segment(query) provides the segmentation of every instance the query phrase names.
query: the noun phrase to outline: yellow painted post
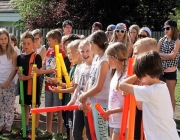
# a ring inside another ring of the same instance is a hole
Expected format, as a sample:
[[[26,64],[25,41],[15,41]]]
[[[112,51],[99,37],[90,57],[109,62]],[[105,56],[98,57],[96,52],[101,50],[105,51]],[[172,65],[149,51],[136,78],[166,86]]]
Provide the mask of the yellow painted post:
[[[33,87],[32,94],[32,108],[36,108],[36,89],[37,77],[37,73],[34,73],[33,76],[33,85],[32,89]],[[36,118],[36,114],[34,113],[32,113],[32,135],[31,140],[35,140],[35,128]],[[33,64],[33,68],[36,68],[38,66],[35,64]]]
[[[65,65],[64,60],[61,53],[59,53],[58,56],[59,59],[60,57],[60,62],[62,70],[63,75],[65,79],[67,86],[67,87],[71,87],[71,84],[69,76]]]
[[[60,61],[59,54],[59,45],[55,45],[55,51],[56,57],[56,61],[57,75],[57,80],[58,82],[62,82],[62,74]],[[62,93],[59,93],[59,99],[63,99]],[[59,85],[58,88],[61,88]]]

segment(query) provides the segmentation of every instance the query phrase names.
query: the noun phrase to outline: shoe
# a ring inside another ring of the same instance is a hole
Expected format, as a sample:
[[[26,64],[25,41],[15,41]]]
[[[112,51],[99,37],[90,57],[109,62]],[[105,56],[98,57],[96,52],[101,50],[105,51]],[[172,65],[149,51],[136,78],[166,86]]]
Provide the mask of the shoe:
[[[11,135],[12,134],[12,130],[8,131],[9,130],[4,130],[2,135],[5,137],[7,137]]]
[[[35,138],[38,137],[40,137],[42,134],[43,133],[39,130],[37,130],[35,134]],[[32,137],[32,132],[30,130],[29,133],[27,136],[28,139],[31,139]]]
[[[41,135],[36,137],[36,140],[51,140],[52,138],[52,133],[50,133],[47,131]]]
[[[55,139],[58,140],[63,140],[63,135],[60,133],[56,133],[54,136]]]
[[[0,135],[4,134],[3,133],[3,128],[0,132]]]
[[[19,130],[11,135],[13,136],[11,137],[16,138],[23,135],[23,132],[21,128],[20,130]],[[29,129],[27,132],[26,130],[26,137],[29,135],[30,131]]]

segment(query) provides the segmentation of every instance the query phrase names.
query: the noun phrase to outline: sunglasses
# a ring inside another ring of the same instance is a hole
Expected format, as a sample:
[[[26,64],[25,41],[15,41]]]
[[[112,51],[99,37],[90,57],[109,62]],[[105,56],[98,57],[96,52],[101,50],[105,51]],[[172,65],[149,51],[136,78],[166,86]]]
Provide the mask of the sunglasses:
[[[163,31],[168,30],[166,31],[170,30],[170,27],[163,27],[162,29]]]
[[[116,30],[117,33],[122,32],[120,33],[125,33],[125,31],[123,30]]]
[[[139,34],[138,37],[141,38],[146,38],[148,36]]]
[[[111,34],[112,36],[113,32],[114,31],[107,31],[107,34]]]

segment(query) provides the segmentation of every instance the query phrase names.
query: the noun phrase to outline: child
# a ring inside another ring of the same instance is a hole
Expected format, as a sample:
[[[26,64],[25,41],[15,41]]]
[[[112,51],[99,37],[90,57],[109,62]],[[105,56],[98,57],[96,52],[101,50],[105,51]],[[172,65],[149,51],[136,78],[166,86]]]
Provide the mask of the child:
[[[112,128],[112,140],[118,140],[119,138],[120,129],[122,116],[122,112],[123,108],[124,98],[122,95],[122,91],[118,88],[119,84],[124,78],[126,75],[127,56],[127,48],[121,43],[117,42],[108,46],[107,50],[105,52],[108,58],[108,62],[111,68],[115,70],[110,84],[109,99],[108,105],[108,109],[103,116],[103,117],[105,121],[108,117],[109,119],[109,127]]]
[[[118,42],[122,42],[127,48],[128,57],[131,57],[132,55],[133,50],[132,48],[132,44],[129,39],[128,37],[128,33],[126,25],[123,23],[118,23],[116,26],[114,32],[113,30],[113,34],[112,38],[111,43]]]
[[[46,55],[44,63],[41,69],[35,68],[37,69],[33,69],[33,71],[39,74],[45,74],[50,77],[55,77],[55,69],[54,71],[55,65],[55,45],[60,45],[61,41],[62,35],[61,31],[57,29],[56,29],[49,31],[46,36],[46,37],[48,41],[49,48],[47,52],[46,51]],[[52,84],[46,81],[45,84],[45,107],[59,106],[62,105],[62,101],[59,98],[58,94],[55,94],[49,90],[48,86],[55,86],[55,84]],[[52,114],[53,114],[52,112],[48,112],[47,115],[46,122],[46,132],[41,136],[37,137],[37,139],[52,139]],[[61,124],[60,126],[62,120],[62,116],[61,112],[58,112],[58,124],[57,133],[62,135],[62,129]],[[65,55],[64,51],[60,48],[60,53],[62,53],[62,56],[65,57]]]
[[[140,104],[138,108],[143,110],[143,120],[145,136],[146,140],[157,140],[161,139],[166,140],[179,140],[179,138],[178,134],[176,130],[176,125],[173,118],[173,110],[169,93],[169,91],[166,84],[158,79],[163,70],[160,55],[155,51],[151,51],[137,56],[133,65],[135,75],[131,76],[120,83],[120,88],[125,94],[127,93],[134,94],[136,100],[142,102],[141,106]],[[143,85],[139,86],[137,85],[133,85],[138,79]],[[154,69],[149,69],[152,68]]]
[[[21,36],[21,38],[22,46],[25,52],[17,57],[17,65],[18,67],[21,66],[23,67],[23,72],[21,73],[22,72],[18,70],[17,73],[19,77],[20,78],[18,79],[23,81],[24,89],[24,97],[25,111],[26,125],[27,137],[30,137],[29,130],[29,113],[30,107],[32,104],[32,76],[31,71],[32,73],[32,68],[33,64],[37,64],[37,68],[41,68],[42,64],[42,60],[40,55],[36,54],[33,49],[34,45],[34,38],[30,31],[25,31]],[[39,107],[40,101],[40,100],[39,77],[37,77],[37,82],[36,99],[36,107]],[[22,134],[22,130],[15,132],[13,136],[16,137]],[[37,131],[37,128],[36,129]]]
[[[92,64],[90,73],[90,77],[87,83],[87,90],[84,92],[79,96],[79,101],[83,104],[80,104],[80,108],[85,108],[86,106],[86,102],[87,98],[89,98],[91,103],[92,113],[93,113],[94,123],[96,134],[97,140],[104,139],[108,139],[108,123],[103,120],[102,117],[99,116],[97,111],[94,106],[96,102],[97,103],[100,103],[102,107],[106,110],[107,108],[108,102],[109,88],[111,76],[111,71],[109,67],[109,65],[107,61],[107,58],[104,53],[108,45],[108,40],[105,33],[103,31],[99,30],[93,33],[88,37],[88,41],[90,42],[91,49],[96,56],[94,58]]]
[[[88,81],[90,73],[90,70],[93,58],[93,53],[91,49],[90,48],[89,42],[85,39],[86,40],[81,41],[79,45],[79,52],[80,52],[84,62],[81,66],[81,67],[79,71],[79,77],[75,78],[75,83],[79,84],[78,85],[78,87],[76,88],[72,98],[71,97],[71,101],[68,104],[68,105],[79,104],[78,100],[77,99],[81,92],[82,91],[84,91],[86,84],[87,80]],[[89,140],[91,140],[91,137],[88,122],[87,117],[85,115],[82,110],[75,110],[74,117],[73,138],[74,137],[75,140],[83,140],[83,137],[82,137],[84,126],[86,127],[86,135],[88,139]]]
[[[152,50],[157,51],[157,41],[153,38],[143,38],[138,40],[137,40],[133,46],[133,57],[135,57],[142,53],[151,51]],[[134,139],[136,140],[140,140],[141,138],[142,133],[141,135],[142,116],[142,110],[139,110],[137,107],[136,109],[135,125],[134,135]],[[138,105],[138,102],[137,103]]]
[[[57,87],[54,86],[50,87],[49,85],[49,90],[56,93],[66,93],[64,97],[65,103],[63,104],[67,105],[71,99],[71,97],[72,95],[68,93],[73,93],[77,87],[78,85],[78,83],[76,82],[79,77],[79,74],[81,66],[83,61],[79,51],[78,50],[79,42],[80,44],[81,40],[75,40],[68,44],[67,49],[68,56],[72,63],[73,63],[73,67],[72,65],[69,75],[71,80],[72,87],[68,88],[66,88],[66,83],[60,83],[60,86],[64,87],[64,89],[60,89]],[[65,122],[69,128],[70,131],[67,131],[68,138],[69,138],[71,133],[72,133],[72,126],[69,126],[68,121],[69,120],[73,121],[73,111],[66,111],[66,115]],[[57,84],[56,80],[55,80],[48,78],[51,82],[56,82]]]
[[[158,50],[160,54],[162,60],[163,70],[163,75],[162,75],[165,80],[166,83],[170,92],[171,101],[172,103],[173,109],[175,112],[175,103],[176,105],[175,96],[175,88],[177,80],[177,70],[179,58],[178,52],[179,53],[180,42],[179,37],[179,32],[177,28],[177,24],[176,22],[172,20],[169,20],[164,23],[164,27],[163,30],[165,34],[165,36],[159,40],[158,45]]]
[[[4,28],[0,28],[0,108],[0,135],[7,136],[11,135],[12,129],[11,127],[13,123],[14,115],[15,92],[15,86],[14,81],[12,81],[16,73],[16,63],[17,55],[12,46],[10,42],[10,39],[8,31]],[[4,124],[5,126],[5,130],[3,130]]]

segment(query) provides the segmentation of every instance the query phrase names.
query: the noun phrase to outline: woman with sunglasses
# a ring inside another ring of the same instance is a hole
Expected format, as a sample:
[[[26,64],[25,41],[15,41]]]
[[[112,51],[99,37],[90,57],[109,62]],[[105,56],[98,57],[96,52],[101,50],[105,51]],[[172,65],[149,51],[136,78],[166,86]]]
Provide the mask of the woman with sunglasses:
[[[113,30],[113,34],[112,39],[110,43],[119,42],[123,43],[127,48],[127,56],[129,57],[133,56],[132,55],[133,50],[131,42],[129,41],[127,29],[126,25],[123,23],[118,23],[116,26],[114,32]]]
[[[147,27],[142,27],[139,31],[138,37],[139,39],[149,37],[151,37],[151,30]]]
[[[110,42],[112,38],[113,33],[113,29],[114,31],[116,26],[113,24],[112,24],[107,27],[107,31],[105,32],[108,39],[108,42]]]
[[[134,24],[130,26],[129,29],[128,35],[129,39],[133,45],[137,40],[138,38],[138,34],[140,29],[141,28],[137,25]]]
[[[164,23],[164,25],[163,30],[165,34],[165,36],[159,40],[158,45],[159,54],[160,54],[162,60],[163,70],[162,78],[164,79],[166,83],[170,93],[172,105],[172,106],[175,111],[175,95],[174,95],[177,78],[177,69],[179,57],[178,58],[178,53],[180,44],[179,37],[179,33],[177,28],[177,24],[176,22],[172,20],[169,20]]]

